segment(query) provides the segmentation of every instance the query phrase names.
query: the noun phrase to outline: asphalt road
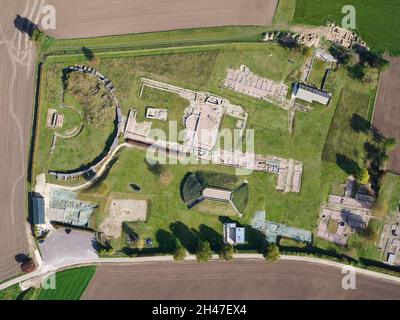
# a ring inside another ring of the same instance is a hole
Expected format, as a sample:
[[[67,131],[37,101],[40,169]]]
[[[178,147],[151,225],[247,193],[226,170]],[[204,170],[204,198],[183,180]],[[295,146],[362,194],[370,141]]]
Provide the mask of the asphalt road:
[[[356,275],[356,289],[343,290],[342,285],[343,275],[340,268],[306,262],[280,260],[272,265],[260,260],[237,260],[232,262],[214,261],[203,264],[196,262],[174,262],[142,263],[138,265],[102,265],[97,267],[96,273],[84,294],[82,299],[158,299],[165,300],[178,299],[271,299],[400,299],[400,285],[395,283],[362,275]]]

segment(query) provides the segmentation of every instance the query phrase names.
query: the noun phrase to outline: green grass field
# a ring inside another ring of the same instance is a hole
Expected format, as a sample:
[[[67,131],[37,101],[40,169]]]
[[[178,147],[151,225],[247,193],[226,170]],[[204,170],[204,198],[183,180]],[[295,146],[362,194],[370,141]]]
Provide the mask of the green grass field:
[[[49,44],[41,50],[43,54],[81,53],[83,46],[94,51],[109,51],[113,54],[120,50],[134,49],[135,50],[142,49],[183,46],[191,46],[201,44],[244,42],[255,42],[259,40],[262,33],[267,27],[255,26],[230,26],[226,27],[199,28],[159,32],[145,33],[110,36],[85,39],[51,39]]]
[[[315,59],[313,63],[311,72],[308,81],[308,83],[314,86],[319,89],[322,89],[323,80],[327,69],[329,67],[329,63],[327,63],[318,59]]]
[[[354,161],[358,164],[361,163],[363,152],[363,142],[365,142],[366,136],[362,131],[357,132],[352,126],[355,126],[352,123],[359,121],[367,121],[368,109],[370,97],[367,93],[347,89],[349,88],[344,88],[341,94],[338,106],[336,110],[335,116],[329,131],[324,149],[323,158],[324,160],[333,161],[338,161],[338,157],[342,157],[344,163],[347,157],[350,166],[352,161]]]
[[[95,272],[96,268],[92,266],[88,267],[84,267],[72,269],[67,270],[56,273],[56,289],[41,289],[38,300],[79,300],[83,293],[93,276]]]
[[[70,269],[56,273],[56,289],[31,288],[23,292],[21,290],[17,284],[1,291],[0,292],[0,300],[79,300],[94,274],[96,269],[93,265],[88,267],[82,267]]]
[[[0,291],[0,300],[17,300],[21,293],[21,289],[20,289],[18,284],[17,284]]]
[[[296,5],[296,0],[279,0],[279,1],[274,17],[273,21],[274,25],[281,26],[285,26],[289,25],[292,21],[294,16]]]
[[[345,15],[341,13],[343,6],[348,5],[354,6],[356,10],[356,23],[357,31],[372,49],[379,52],[388,52],[394,55],[400,55],[400,35],[397,31],[400,27],[400,19],[398,19],[400,12],[400,2],[389,0],[377,0],[373,1],[357,0],[338,0],[334,1],[328,0],[296,0],[296,7],[293,22],[299,24],[316,25],[320,25],[324,24],[327,18],[334,21],[338,24],[341,24],[341,20]]]

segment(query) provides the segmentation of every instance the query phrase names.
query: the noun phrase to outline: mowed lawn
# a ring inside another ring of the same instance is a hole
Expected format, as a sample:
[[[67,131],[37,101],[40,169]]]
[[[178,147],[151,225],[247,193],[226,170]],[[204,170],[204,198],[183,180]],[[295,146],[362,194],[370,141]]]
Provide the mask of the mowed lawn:
[[[381,52],[388,52],[394,55],[400,55],[400,34],[397,32],[400,27],[400,2],[391,0],[376,0],[372,1],[362,0],[296,0],[296,7],[293,22],[298,24],[321,25],[325,23],[327,18],[334,21],[339,25],[346,14],[342,14],[342,8],[346,5],[351,5],[355,7],[356,13],[356,23],[357,31],[372,49]]]
[[[265,77],[290,84],[297,77],[299,67],[303,62],[302,52],[292,52],[275,45],[253,44],[235,44],[197,52],[183,52],[179,50],[174,54],[153,55],[120,59],[103,59],[99,68],[103,73],[112,75],[124,111],[141,103],[138,97],[140,90],[140,76],[146,76],[191,89],[211,92],[227,98],[233,103],[243,106],[249,114],[247,129],[254,129],[254,152],[289,157],[304,161],[305,172],[301,194],[286,194],[276,191],[277,175],[255,172],[242,177],[249,181],[249,201],[242,219],[231,217],[248,226],[256,210],[266,210],[269,219],[313,230],[320,202],[326,198],[329,188],[329,179],[321,181],[322,170],[333,171],[332,177],[340,177],[340,173],[321,162],[321,154],[325,137],[329,128],[334,108],[317,107],[312,113],[296,115],[296,133],[290,136],[287,129],[287,115],[285,111],[268,103],[230,91],[222,86],[228,67],[238,68],[242,64],[246,64],[254,72]],[[83,195],[100,204],[96,214],[99,218],[105,216],[107,201],[103,200],[117,193],[136,198],[149,200],[150,205],[149,216],[146,223],[127,223],[129,227],[143,238],[150,237],[154,239],[154,246],[163,245],[159,242],[167,232],[180,238],[173,225],[179,222],[195,233],[200,233],[207,226],[222,238],[222,223],[219,217],[231,213],[214,207],[213,214],[202,213],[195,207],[189,210],[180,197],[180,184],[186,173],[198,170],[209,170],[234,174],[235,170],[229,167],[210,165],[168,165],[168,170],[172,176],[171,182],[165,186],[160,183],[160,178],[149,171],[144,160],[145,151],[128,149],[122,151],[116,164],[113,166],[103,184],[91,190]],[[133,182],[141,186],[141,193],[135,193],[130,186]],[[124,238],[113,241],[116,247],[123,246]],[[224,121],[223,126],[232,128],[235,121]],[[117,76],[124,70],[125,77]],[[296,61],[294,65],[288,60]],[[95,218],[97,224],[100,219]]]
[[[95,273],[96,267],[92,266],[84,267],[71,269],[59,272],[56,273],[56,289],[41,289],[38,300],[79,300],[90,281]]]
[[[36,288],[32,287],[22,292],[18,284],[15,285],[0,291],[0,300],[79,300],[94,275],[96,268],[95,266],[89,266],[87,267],[82,267],[70,269],[56,273],[56,279],[55,283],[56,289],[50,289]]]

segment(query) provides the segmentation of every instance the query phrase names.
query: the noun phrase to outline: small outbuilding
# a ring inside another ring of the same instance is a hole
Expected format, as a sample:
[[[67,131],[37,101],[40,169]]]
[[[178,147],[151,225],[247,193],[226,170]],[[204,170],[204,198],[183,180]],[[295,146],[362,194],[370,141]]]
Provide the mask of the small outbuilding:
[[[44,224],[45,222],[45,209],[44,198],[40,197],[33,197],[32,200],[32,208],[33,218],[33,222],[35,225]]]
[[[294,97],[308,102],[312,103],[315,101],[324,105],[326,105],[329,103],[331,96],[329,93],[319,90],[311,86],[306,85],[301,83],[297,83],[294,88]]]
[[[225,223],[224,226],[224,242],[228,244],[234,245],[239,244],[244,244],[245,242],[245,228],[241,227],[237,227],[237,223]]]

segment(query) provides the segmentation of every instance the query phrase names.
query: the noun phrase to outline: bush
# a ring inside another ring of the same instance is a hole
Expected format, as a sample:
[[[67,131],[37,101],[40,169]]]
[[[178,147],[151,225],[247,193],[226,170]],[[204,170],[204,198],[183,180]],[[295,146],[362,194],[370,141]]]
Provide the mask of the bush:
[[[364,185],[368,184],[370,180],[370,176],[368,170],[366,168],[362,168],[359,172],[358,176],[358,180],[360,184]]]
[[[186,255],[186,250],[182,245],[178,244],[175,249],[173,253],[173,257],[175,261],[183,261],[185,259]]]
[[[196,257],[198,262],[206,262],[212,257],[212,253],[210,245],[211,244],[207,241],[201,241],[200,239],[196,253]]]
[[[37,28],[35,28],[32,32],[30,36],[31,41],[39,45],[42,44],[43,41],[46,40],[47,36],[44,32]]]
[[[280,259],[280,253],[279,248],[275,243],[271,243],[266,245],[264,250],[264,254],[266,261],[270,262],[274,262]]]
[[[231,245],[225,245],[222,249],[220,253],[219,254],[219,258],[221,259],[228,260],[228,261],[233,259],[233,255],[235,252],[234,247]]]
[[[31,259],[27,260],[29,261],[24,262],[21,266],[21,270],[26,273],[28,273],[32,272],[36,270],[36,266],[33,260]]]

